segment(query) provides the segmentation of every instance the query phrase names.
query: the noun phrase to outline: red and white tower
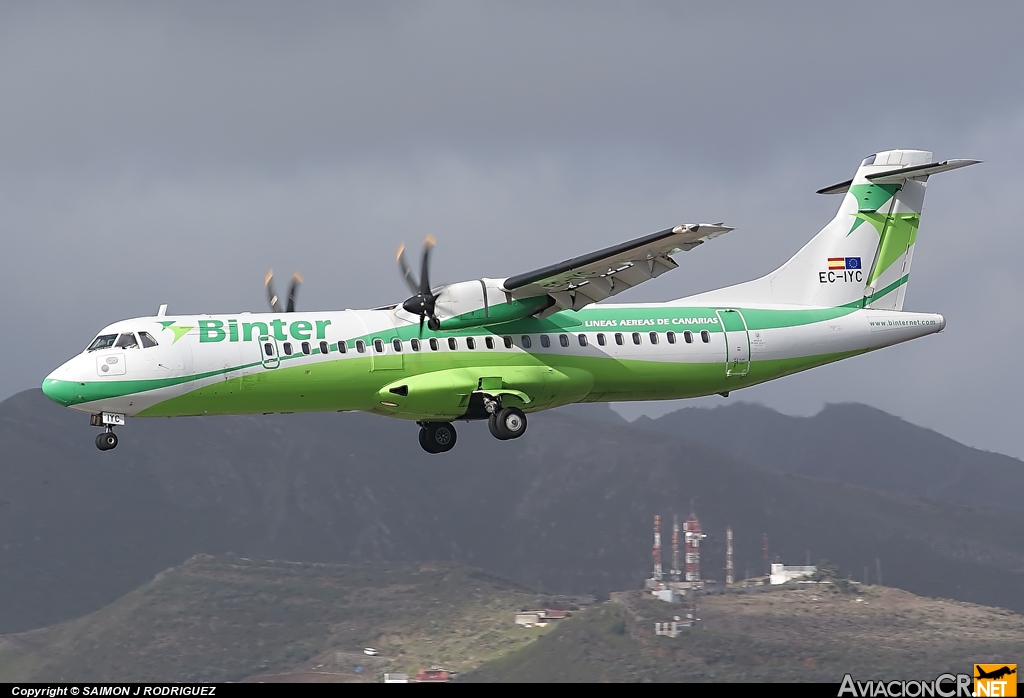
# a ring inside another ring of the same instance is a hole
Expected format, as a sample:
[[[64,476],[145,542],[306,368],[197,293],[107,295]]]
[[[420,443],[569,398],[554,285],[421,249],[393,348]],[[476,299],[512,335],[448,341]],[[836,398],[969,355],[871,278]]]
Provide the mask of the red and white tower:
[[[690,516],[684,523],[685,555],[685,581],[693,583],[699,583],[701,579],[700,574],[700,540],[706,536],[701,531],[699,521],[692,512]]]
[[[654,564],[653,579],[659,581],[663,578],[662,572],[661,549],[660,524],[660,515],[655,515],[654,520],[654,542],[653,553]]]
[[[727,546],[726,553],[726,585],[732,585],[734,580],[733,567],[733,532],[731,527],[727,527],[726,536],[726,542]]]

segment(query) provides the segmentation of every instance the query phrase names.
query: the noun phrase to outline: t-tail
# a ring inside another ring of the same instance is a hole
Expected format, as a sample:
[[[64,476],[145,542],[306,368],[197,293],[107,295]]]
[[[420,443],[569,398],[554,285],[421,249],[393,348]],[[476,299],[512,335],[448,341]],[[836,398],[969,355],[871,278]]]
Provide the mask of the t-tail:
[[[761,279],[702,295],[701,299],[737,302],[759,302],[826,307],[848,306],[896,310],[902,309],[917,236],[928,176],[980,162],[975,160],[949,160],[933,164],[931,152],[914,150],[891,150],[877,153],[863,160],[852,179],[820,190],[820,194],[843,194],[843,200],[835,217],[795,255],[778,269]]]

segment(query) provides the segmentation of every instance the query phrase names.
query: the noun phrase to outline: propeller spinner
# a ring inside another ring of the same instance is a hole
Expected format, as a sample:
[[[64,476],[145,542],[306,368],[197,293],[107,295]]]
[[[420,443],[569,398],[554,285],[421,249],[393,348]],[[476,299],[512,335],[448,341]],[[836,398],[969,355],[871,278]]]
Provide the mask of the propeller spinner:
[[[429,235],[425,238],[421,260],[421,274],[418,282],[404,259],[404,245],[400,246],[397,253],[397,262],[404,279],[414,295],[406,300],[402,305],[403,309],[412,314],[420,315],[420,334],[425,320],[429,329],[436,332],[440,327],[440,322],[435,313],[435,303],[438,296],[432,293],[429,280],[429,254],[436,242],[433,236]]]
[[[274,290],[272,282],[273,276],[273,271],[269,270],[265,278],[265,286],[267,291],[269,303],[274,312],[293,312],[295,308],[295,304],[298,286],[304,281],[298,271],[294,272],[291,278],[291,282],[288,294],[286,307],[283,311],[277,295]]]

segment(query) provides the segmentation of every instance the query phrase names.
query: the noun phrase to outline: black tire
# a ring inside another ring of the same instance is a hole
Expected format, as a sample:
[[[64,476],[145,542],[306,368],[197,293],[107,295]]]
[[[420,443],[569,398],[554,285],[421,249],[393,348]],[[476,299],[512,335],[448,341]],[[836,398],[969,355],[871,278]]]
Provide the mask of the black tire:
[[[498,411],[490,415],[488,419],[488,427],[492,436],[500,440],[507,440],[509,437],[500,427],[498,419]]]
[[[519,438],[525,433],[527,426],[527,422],[525,414],[519,409],[515,407],[509,407],[501,410],[497,413],[496,420],[496,430],[504,436],[498,438],[511,439]]]
[[[444,453],[449,451],[455,446],[457,439],[457,433],[454,426],[450,423],[446,422],[428,423],[421,431],[421,446],[429,453]]]
[[[431,446],[428,440],[428,431],[426,427],[421,427],[419,431],[418,439],[421,447],[425,451],[429,453],[436,453],[436,451],[432,450]]]
[[[440,320],[434,317],[429,317],[427,323],[428,329],[437,332],[440,328]]]
[[[97,448],[102,451],[110,450],[116,448],[118,441],[116,435],[112,432],[103,432],[96,437],[96,444]]]

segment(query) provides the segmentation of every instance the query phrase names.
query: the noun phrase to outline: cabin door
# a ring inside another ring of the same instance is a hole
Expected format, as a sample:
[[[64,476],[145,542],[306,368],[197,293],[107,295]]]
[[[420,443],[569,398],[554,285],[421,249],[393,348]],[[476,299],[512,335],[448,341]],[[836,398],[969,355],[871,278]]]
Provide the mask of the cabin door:
[[[750,364],[750,344],[747,326],[742,314],[739,310],[728,309],[716,311],[722,327],[726,346],[726,376],[743,376],[749,372]]]

